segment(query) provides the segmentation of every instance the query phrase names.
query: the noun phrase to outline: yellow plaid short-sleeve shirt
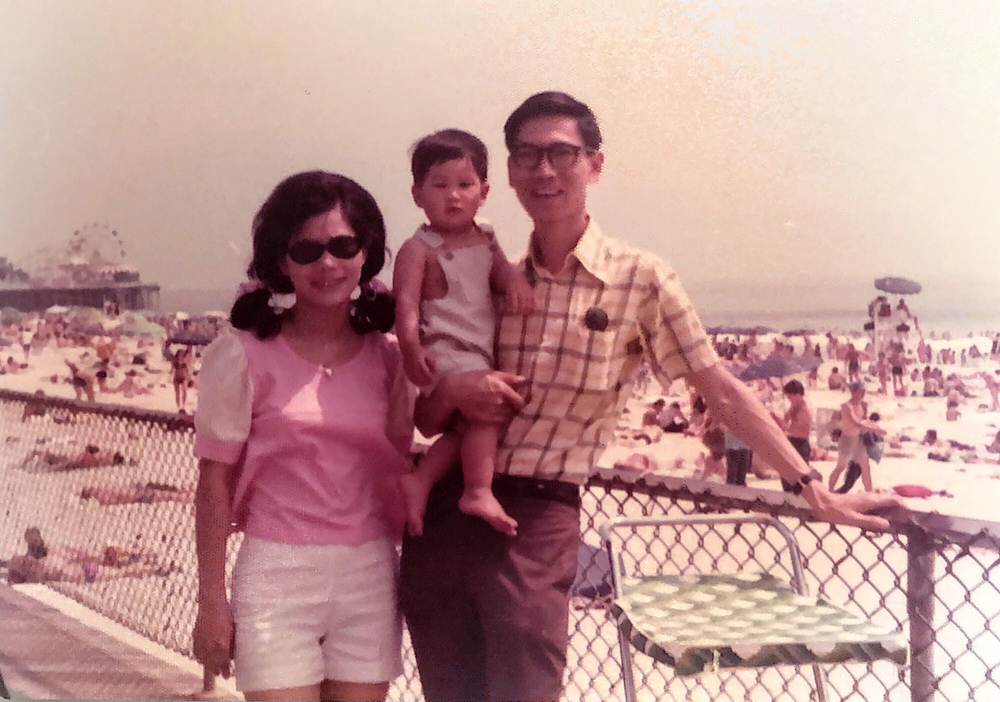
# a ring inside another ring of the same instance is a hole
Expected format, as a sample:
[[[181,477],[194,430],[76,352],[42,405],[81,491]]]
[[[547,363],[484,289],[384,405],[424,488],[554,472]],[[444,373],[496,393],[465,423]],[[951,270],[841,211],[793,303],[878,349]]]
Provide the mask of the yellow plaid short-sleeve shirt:
[[[617,419],[631,393],[631,382],[640,363],[648,362],[654,375],[664,383],[719,361],[688,297],[671,267],[663,259],[603,235],[592,220],[562,270],[553,276],[534,262],[531,249],[521,266],[535,290],[535,310],[527,315],[503,314],[497,337],[497,369],[526,376],[526,406],[514,417],[501,440],[496,472],[583,484],[612,440]]]

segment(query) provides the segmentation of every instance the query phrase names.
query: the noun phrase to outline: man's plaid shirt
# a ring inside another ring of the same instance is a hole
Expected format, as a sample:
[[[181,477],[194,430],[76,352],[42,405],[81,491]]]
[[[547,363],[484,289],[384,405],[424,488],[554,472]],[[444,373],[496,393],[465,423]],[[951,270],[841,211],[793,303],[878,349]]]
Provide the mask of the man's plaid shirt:
[[[535,290],[535,310],[527,315],[503,314],[497,337],[497,369],[526,376],[526,406],[514,417],[501,441],[496,472],[583,484],[612,440],[618,418],[629,395],[638,364],[647,361],[656,377],[665,384],[681,375],[713,365],[718,359],[688,297],[671,267],[663,259],[603,235],[592,220],[561,271],[552,276],[534,260],[532,246],[521,266]]]

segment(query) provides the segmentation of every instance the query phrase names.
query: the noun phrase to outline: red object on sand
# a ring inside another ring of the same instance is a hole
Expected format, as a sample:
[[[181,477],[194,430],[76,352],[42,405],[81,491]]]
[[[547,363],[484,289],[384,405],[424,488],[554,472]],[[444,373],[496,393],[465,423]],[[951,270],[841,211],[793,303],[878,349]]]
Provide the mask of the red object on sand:
[[[901,496],[905,497],[926,498],[936,494],[936,492],[923,485],[911,484],[902,484],[893,486],[894,491]]]

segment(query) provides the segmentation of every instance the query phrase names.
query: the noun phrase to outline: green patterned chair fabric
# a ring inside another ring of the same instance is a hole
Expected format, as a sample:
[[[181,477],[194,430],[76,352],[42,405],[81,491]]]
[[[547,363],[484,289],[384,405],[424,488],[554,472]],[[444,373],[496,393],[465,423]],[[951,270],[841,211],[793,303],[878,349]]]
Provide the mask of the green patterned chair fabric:
[[[741,576],[711,575],[624,577],[611,611],[622,634],[638,649],[682,675],[696,674],[708,668],[773,666],[779,664],[807,664],[888,659],[904,665],[909,657],[903,633],[877,624],[816,598],[800,595],[769,575]]]

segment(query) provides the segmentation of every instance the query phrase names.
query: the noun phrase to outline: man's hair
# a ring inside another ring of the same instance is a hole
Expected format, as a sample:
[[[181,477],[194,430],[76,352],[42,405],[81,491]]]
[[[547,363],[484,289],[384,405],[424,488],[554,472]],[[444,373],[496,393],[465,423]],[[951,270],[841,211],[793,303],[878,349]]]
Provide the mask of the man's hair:
[[[533,95],[527,99],[511,113],[504,126],[505,143],[509,151],[514,148],[520,128],[531,119],[546,116],[561,116],[575,119],[584,144],[589,150],[596,151],[600,149],[602,142],[601,134],[596,117],[588,106],[563,92],[549,91]]]
[[[784,392],[791,395],[804,395],[804,387],[800,380],[794,379],[787,382],[783,387]]]
[[[852,394],[865,389],[865,387],[863,383],[859,381],[854,381],[849,384],[848,387],[849,390]]]
[[[412,147],[411,158],[411,171],[415,185],[421,186],[429,171],[434,165],[458,159],[468,158],[481,181],[487,182],[488,160],[488,149],[480,139],[469,133],[458,129],[444,129],[422,138]]]

